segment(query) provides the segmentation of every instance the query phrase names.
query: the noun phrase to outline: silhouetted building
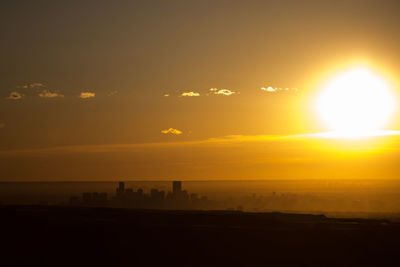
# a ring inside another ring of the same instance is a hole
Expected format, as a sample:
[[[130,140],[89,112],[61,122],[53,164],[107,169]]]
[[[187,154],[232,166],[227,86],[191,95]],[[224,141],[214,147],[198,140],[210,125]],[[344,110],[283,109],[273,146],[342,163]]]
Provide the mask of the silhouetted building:
[[[201,200],[205,202],[208,201],[208,197],[207,196],[203,196],[202,195]]]
[[[100,192],[98,195],[98,200],[102,202],[106,202],[107,200],[107,193],[103,192]]]
[[[82,194],[82,204],[85,205],[104,206],[110,205],[109,204],[107,196],[107,193],[103,192],[86,192]],[[79,199],[75,198],[71,198],[70,200],[70,204],[75,205],[79,203]]]
[[[116,194],[110,199],[107,198],[107,193],[99,192],[86,192],[82,194],[82,201],[78,198],[74,197],[70,199],[70,205],[97,206],[105,206],[140,209],[201,209],[209,207],[209,202],[206,197],[200,197],[195,192],[189,195],[187,191],[182,189],[182,181],[172,181],[172,191],[168,191],[168,194],[164,191],[151,187],[150,192],[146,193],[140,188],[135,191],[133,188],[125,188],[125,183],[120,181],[116,190]]]
[[[128,194],[133,194],[134,193],[132,188],[129,188],[125,189],[124,193],[130,195]]]
[[[123,194],[125,191],[125,183],[123,182],[119,182],[119,187],[117,189],[117,195]]]
[[[165,197],[165,193],[164,191],[160,191],[157,189],[151,189],[150,193],[150,197],[153,199],[161,200]]]
[[[137,191],[137,193],[139,196],[143,196],[143,189],[139,188]]]
[[[173,193],[178,193],[182,191],[182,182],[180,181],[173,181]]]

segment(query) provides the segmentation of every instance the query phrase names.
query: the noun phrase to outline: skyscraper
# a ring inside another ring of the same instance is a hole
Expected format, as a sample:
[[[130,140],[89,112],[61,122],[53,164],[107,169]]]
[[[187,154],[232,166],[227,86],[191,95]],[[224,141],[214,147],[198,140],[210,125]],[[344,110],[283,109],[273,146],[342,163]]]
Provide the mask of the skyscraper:
[[[123,194],[125,190],[125,183],[123,182],[119,182],[119,187],[117,189],[117,195]]]
[[[173,193],[178,193],[182,191],[182,182],[180,181],[173,181]]]

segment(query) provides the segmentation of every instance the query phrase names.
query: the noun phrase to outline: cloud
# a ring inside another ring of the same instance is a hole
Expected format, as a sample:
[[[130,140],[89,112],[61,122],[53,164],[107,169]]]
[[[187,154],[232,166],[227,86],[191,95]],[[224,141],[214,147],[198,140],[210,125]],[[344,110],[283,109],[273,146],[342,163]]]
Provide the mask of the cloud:
[[[29,84],[29,87],[32,88],[40,87],[44,87],[44,85],[45,84],[36,82],[34,83]]]
[[[12,91],[14,92],[11,92],[9,96],[8,95],[7,99],[14,100],[19,100],[23,98],[24,96],[24,95],[16,91]]]
[[[210,91],[204,94],[207,96],[212,95],[216,95],[229,96],[235,94],[240,94],[237,92],[235,92],[231,90],[227,89],[210,88],[209,90]],[[179,97],[199,97],[200,95],[200,93],[191,91],[189,92],[184,92],[179,95]],[[167,97],[172,96],[168,93],[163,94],[164,97]]]
[[[192,91],[190,92],[185,92],[180,95],[182,96],[189,97],[193,97],[200,96],[200,94]]]
[[[79,98],[84,99],[93,98],[95,97],[95,93],[91,92],[81,92],[79,96]]]
[[[27,89],[28,88],[37,88],[44,87],[46,86],[42,83],[38,82],[35,82],[27,84],[21,86],[17,86],[17,88]]]
[[[298,88],[282,88],[267,86],[269,87],[265,86],[267,87],[261,87],[260,89],[267,92],[271,93],[279,91],[285,91],[298,92]]]
[[[228,89],[223,89],[211,88],[210,91],[214,93],[212,94],[220,95],[222,95],[229,96],[234,94],[237,93]]]
[[[39,97],[44,98],[62,98],[65,96],[56,92],[52,92],[46,89],[43,89],[45,90],[41,90],[43,91],[39,93]]]
[[[0,129],[5,127],[5,124],[4,123],[0,123]]]
[[[165,97],[169,97],[171,95],[169,94],[164,94],[163,96]]]
[[[182,134],[182,131],[172,128],[168,128],[170,129],[162,130],[161,133],[166,134],[178,135]]]
[[[262,87],[261,90],[269,92],[274,92],[278,90],[278,88],[274,88],[270,86],[268,87]]]

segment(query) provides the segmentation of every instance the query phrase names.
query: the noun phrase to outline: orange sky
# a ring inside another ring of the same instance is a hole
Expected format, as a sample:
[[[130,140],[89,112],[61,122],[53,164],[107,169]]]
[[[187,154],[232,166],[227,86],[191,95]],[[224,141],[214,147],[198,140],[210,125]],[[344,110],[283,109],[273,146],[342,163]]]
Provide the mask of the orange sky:
[[[395,100],[399,103],[400,39],[398,34],[400,5],[397,0],[299,1],[292,0],[250,1],[122,1],[116,3],[106,1],[62,2],[40,1],[4,1],[0,14],[3,36],[0,48],[2,54],[0,90],[0,181],[29,180],[109,180],[132,179],[243,179],[308,178],[398,178],[396,160],[400,143],[397,135],[375,137],[364,140],[344,140],[301,135],[323,132],[328,130],[318,117],[313,102],[324,82],[343,68],[360,63],[368,65],[391,82]],[[398,109],[385,130],[400,130]]]

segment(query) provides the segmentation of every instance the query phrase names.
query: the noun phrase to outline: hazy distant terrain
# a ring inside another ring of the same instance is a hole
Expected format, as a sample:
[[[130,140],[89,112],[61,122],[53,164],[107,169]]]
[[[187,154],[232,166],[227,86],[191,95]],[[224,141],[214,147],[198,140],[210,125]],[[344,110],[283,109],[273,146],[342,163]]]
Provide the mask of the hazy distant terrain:
[[[210,209],[226,209],[235,210],[239,208],[244,211],[261,212],[279,211],[290,212],[311,213],[318,214],[322,213],[332,216],[338,216],[398,218],[400,213],[400,181],[392,180],[272,180],[268,181],[183,181],[183,188],[190,193],[195,193],[206,196],[217,203]],[[118,182],[54,182],[10,183],[1,182],[0,187],[0,201],[3,205],[10,204],[34,204],[67,205],[71,196],[79,196],[86,192],[106,192],[110,200],[115,194]],[[135,190],[141,188],[147,194],[153,187],[167,192],[171,190],[171,181],[133,181],[126,182],[126,186]]]

